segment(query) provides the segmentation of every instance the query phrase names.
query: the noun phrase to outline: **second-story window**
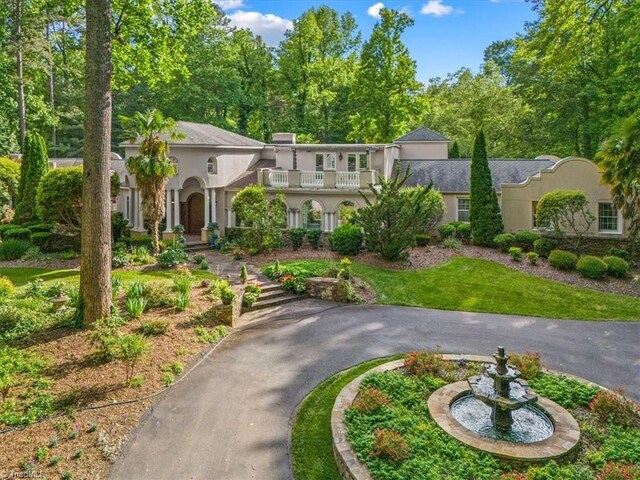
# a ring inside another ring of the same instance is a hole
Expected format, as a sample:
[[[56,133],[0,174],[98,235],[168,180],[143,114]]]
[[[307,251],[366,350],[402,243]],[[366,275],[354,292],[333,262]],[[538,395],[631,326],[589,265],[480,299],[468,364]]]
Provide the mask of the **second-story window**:
[[[324,167],[324,155],[322,154],[317,153],[315,156],[315,170],[318,171],[323,171]]]
[[[351,172],[356,171],[356,154],[349,153],[347,156],[347,170]]]
[[[328,170],[335,170],[336,168],[336,153],[332,152],[330,152],[325,154],[325,169]]]
[[[207,169],[209,174],[217,174],[217,158],[213,157],[210,157],[207,162]]]
[[[369,168],[368,155],[367,153],[361,153],[358,155],[359,163],[358,168],[361,170],[368,170]]]

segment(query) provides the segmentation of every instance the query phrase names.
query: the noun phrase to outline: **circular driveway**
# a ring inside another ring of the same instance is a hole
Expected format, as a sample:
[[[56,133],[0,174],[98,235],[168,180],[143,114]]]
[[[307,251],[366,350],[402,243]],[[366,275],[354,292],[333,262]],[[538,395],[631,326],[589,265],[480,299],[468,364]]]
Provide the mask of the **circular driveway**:
[[[318,383],[339,371],[371,358],[440,346],[443,352],[491,355],[499,343],[511,351],[540,351],[545,366],[587,378],[608,387],[624,386],[631,397],[640,400],[640,323],[573,321],[387,306],[339,306],[330,302],[308,300],[287,305],[267,314],[269,320],[232,335],[202,363],[155,404],[132,435],[123,453],[111,470],[110,478],[126,480],[151,479],[243,480],[254,479],[292,479],[289,456],[290,431],[296,407]]]

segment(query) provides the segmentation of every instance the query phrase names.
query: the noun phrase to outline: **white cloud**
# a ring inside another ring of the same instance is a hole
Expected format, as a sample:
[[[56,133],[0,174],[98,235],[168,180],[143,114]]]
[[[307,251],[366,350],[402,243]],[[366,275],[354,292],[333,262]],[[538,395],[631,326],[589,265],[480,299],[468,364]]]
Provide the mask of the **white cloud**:
[[[381,1],[370,6],[367,10],[367,14],[372,17],[376,18],[380,18],[380,10],[384,8],[384,5]]]
[[[246,28],[252,31],[255,35],[260,35],[267,45],[274,46],[278,44],[284,37],[284,32],[293,27],[293,22],[289,20],[273,14],[264,14],[259,12],[239,10],[229,14],[230,24],[235,27],[240,28]]]
[[[244,6],[244,0],[215,0],[215,4],[216,3],[224,10],[231,10],[240,8]]]
[[[421,10],[421,14],[426,15],[432,15],[438,17],[448,15],[452,13],[464,13],[459,9],[455,9],[451,6],[443,4],[443,0],[430,0],[422,6]]]

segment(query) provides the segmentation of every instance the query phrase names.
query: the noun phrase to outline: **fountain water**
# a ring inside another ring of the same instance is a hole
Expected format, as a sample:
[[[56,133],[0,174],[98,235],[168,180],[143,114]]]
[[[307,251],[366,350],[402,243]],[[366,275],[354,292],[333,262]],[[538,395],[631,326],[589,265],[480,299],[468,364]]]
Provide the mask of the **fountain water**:
[[[519,379],[521,373],[507,362],[510,356],[505,353],[504,347],[498,347],[498,351],[493,355],[497,364],[489,364],[485,373],[467,379],[472,393],[457,400],[451,406],[451,413],[463,426],[485,437],[521,443],[528,443],[543,440],[553,434],[553,424],[546,415],[533,406],[538,402],[538,396],[533,393],[525,381]]]

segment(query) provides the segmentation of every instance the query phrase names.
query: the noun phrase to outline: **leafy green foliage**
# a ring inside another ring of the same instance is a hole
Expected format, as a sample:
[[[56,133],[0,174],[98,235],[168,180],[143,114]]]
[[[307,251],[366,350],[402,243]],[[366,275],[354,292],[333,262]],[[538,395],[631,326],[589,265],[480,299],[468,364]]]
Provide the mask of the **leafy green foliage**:
[[[528,260],[531,265],[536,265],[537,262],[539,257],[538,253],[534,252],[535,251],[531,251],[526,254]]]
[[[519,247],[511,247],[508,252],[511,257],[513,261],[518,262],[521,260],[522,254],[522,249]]]
[[[337,252],[342,255],[357,255],[361,250],[363,242],[363,235],[361,229],[355,225],[347,223],[339,226],[330,235],[329,240],[332,250]]]
[[[487,158],[486,145],[484,131],[480,130],[474,142],[471,170],[470,205],[469,217],[472,233],[472,242],[477,245],[492,246],[494,238],[503,231],[503,222],[496,195]]]
[[[322,236],[322,232],[319,230],[308,230],[306,233],[307,238],[309,243],[312,247],[314,249],[318,249],[320,246]]]
[[[579,407],[587,407],[593,399],[600,389],[596,386],[592,386],[571,378],[559,375],[543,373],[529,378],[529,384],[534,391],[539,394],[550,399],[565,408],[572,409]]]
[[[571,270],[575,269],[578,261],[578,258],[574,253],[563,250],[556,249],[551,252],[548,258],[550,264],[555,268],[562,270]]]
[[[27,252],[31,245],[29,241],[23,240],[4,240],[0,245],[0,260],[16,260],[20,258]]]
[[[541,362],[540,352],[525,352],[524,354],[510,353],[509,363],[515,366],[522,374],[522,378],[530,380],[530,379],[538,377],[542,372],[543,366]]]
[[[608,274],[614,277],[619,278],[624,278],[628,275],[630,267],[627,261],[619,257],[609,255],[611,256],[606,256],[602,259],[607,266]]]
[[[261,185],[254,185],[243,188],[233,199],[232,207],[238,220],[250,229],[245,233],[246,247],[256,249],[260,251],[269,251],[282,243],[282,229],[286,227],[286,206],[284,196],[280,192],[272,202],[268,200],[265,187]]]
[[[15,292],[15,287],[12,281],[5,277],[0,277],[0,298],[3,299],[12,296]]]
[[[456,232],[456,229],[454,225],[450,224],[443,224],[438,227],[438,231],[442,240],[446,239],[454,236]]]
[[[217,326],[212,329],[208,329],[204,327],[196,327],[195,332],[202,342],[207,343],[215,344],[221,341],[225,337],[229,334],[227,327],[223,326]]]
[[[36,200],[38,217],[43,221],[52,221],[69,225],[73,227],[80,227],[81,223],[80,219],[81,215],[83,175],[83,166],[75,166],[53,169],[44,175],[38,187]]]
[[[596,218],[590,209],[588,199],[583,191],[575,190],[554,190],[543,195],[539,200],[536,212],[536,221],[538,225],[549,225],[557,238],[564,238],[568,231],[571,235],[571,241],[575,248],[578,249],[584,236],[592,225]]]
[[[289,232],[291,243],[293,250],[298,250],[302,246],[306,232],[303,228],[292,228]]]
[[[46,144],[42,136],[34,132],[28,132],[25,141],[22,162],[21,160],[20,179],[15,218],[17,223],[27,223],[37,220],[35,199],[38,187],[42,178],[48,170],[48,160]]]
[[[625,427],[636,427],[640,428],[640,406],[637,402],[627,399],[619,392],[603,391],[599,391],[590,403],[589,408],[604,421]]]
[[[558,244],[557,240],[549,238],[541,238],[534,241],[533,248],[536,253],[540,256],[544,258],[549,257],[550,253],[554,250],[558,248]]]
[[[515,240],[518,246],[525,251],[532,251],[534,247],[534,244],[536,240],[540,239],[540,235],[529,231],[520,231],[515,234]]]
[[[3,237],[8,240],[12,239],[17,240],[25,240],[29,241],[31,238],[31,231],[27,228],[13,228],[5,231]]]
[[[585,255],[580,258],[577,263],[576,268],[581,275],[587,278],[596,279],[601,279],[607,276],[608,268],[606,263],[598,257]]]
[[[168,248],[157,256],[157,261],[159,266],[163,268],[174,268],[183,263],[187,261],[188,257],[186,253],[181,247],[177,246],[169,246]]]
[[[504,233],[498,235],[494,237],[493,241],[497,248],[503,253],[507,253],[511,247],[515,246],[516,242],[516,239],[514,235],[510,233]]]
[[[163,320],[151,320],[149,321],[142,321],[140,328],[140,333],[146,336],[156,336],[164,334],[168,329],[170,325],[169,321]]]

